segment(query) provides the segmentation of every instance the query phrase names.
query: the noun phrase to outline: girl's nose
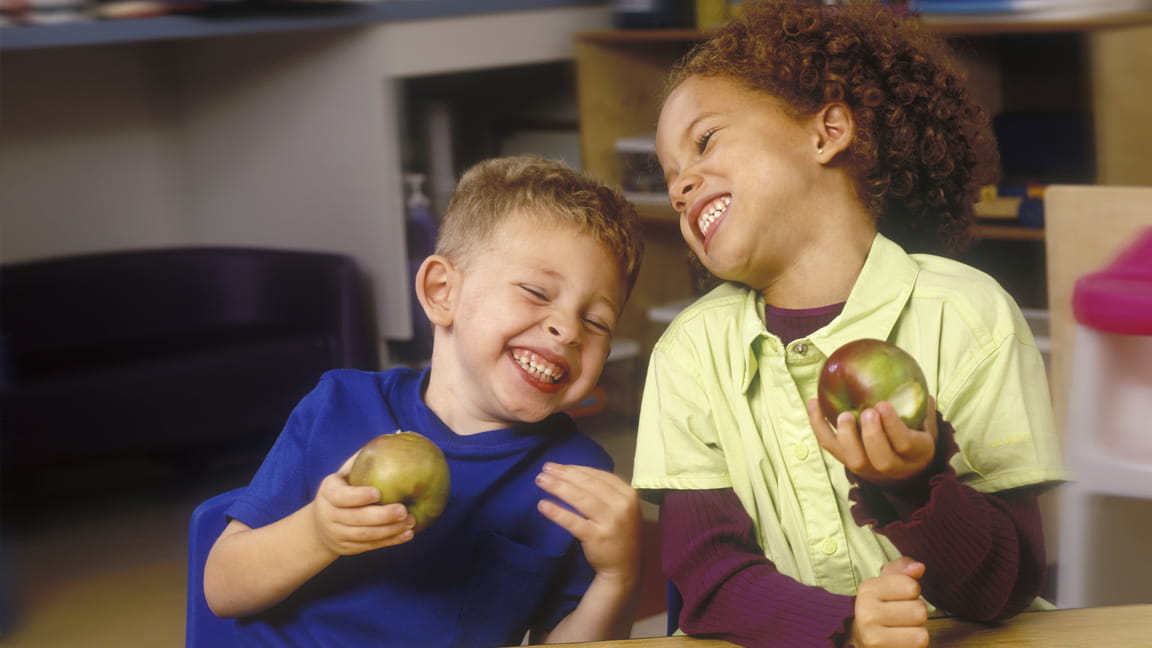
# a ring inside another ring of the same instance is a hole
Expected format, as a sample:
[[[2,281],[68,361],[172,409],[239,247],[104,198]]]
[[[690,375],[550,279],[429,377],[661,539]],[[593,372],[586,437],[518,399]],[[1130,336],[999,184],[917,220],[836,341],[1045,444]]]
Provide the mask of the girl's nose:
[[[690,173],[688,174],[682,174],[669,184],[669,196],[672,204],[676,211],[684,211],[687,207],[689,203],[689,196],[693,190],[699,187],[701,180],[699,176],[695,174]]]

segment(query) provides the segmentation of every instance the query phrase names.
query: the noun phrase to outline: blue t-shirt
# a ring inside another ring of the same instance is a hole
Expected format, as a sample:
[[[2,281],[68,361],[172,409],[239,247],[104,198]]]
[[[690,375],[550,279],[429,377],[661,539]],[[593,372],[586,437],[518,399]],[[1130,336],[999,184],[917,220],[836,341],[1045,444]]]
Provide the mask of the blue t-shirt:
[[[527,629],[549,630],[574,609],[593,577],[578,540],[537,511],[537,500],[548,495],[533,482],[546,460],[612,470],[612,460],[598,444],[578,432],[569,416],[557,413],[541,422],[465,436],[456,435],[424,403],[420,394],[428,373],[396,368],[385,372],[329,371],[299,404],[247,489],[225,514],[255,529],[283,518],[312,501],[320,483],[371,438],[398,430],[416,431],[430,438],[444,451],[451,473],[451,492],[445,512],[438,521],[402,545],[341,557],[276,606],[238,622],[237,630],[244,645],[441,647],[518,645]]]

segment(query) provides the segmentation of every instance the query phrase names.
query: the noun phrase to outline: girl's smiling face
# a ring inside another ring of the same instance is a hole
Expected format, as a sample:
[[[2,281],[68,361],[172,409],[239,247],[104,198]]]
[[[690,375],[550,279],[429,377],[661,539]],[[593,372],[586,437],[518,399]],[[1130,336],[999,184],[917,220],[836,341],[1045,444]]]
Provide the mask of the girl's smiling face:
[[[819,225],[812,212],[819,206],[819,134],[809,121],[789,115],[780,100],[722,77],[689,77],[670,94],[663,107],[657,129],[657,155],[665,173],[672,205],[679,212],[681,232],[688,245],[710,271],[719,277],[763,290],[778,278],[805,247]]]
[[[434,362],[427,403],[459,434],[500,428],[517,421],[532,422],[577,404],[595,387],[610,347],[611,336],[625,301],[625,286],[618,260],[597,240],[572,228],[534,222],[528,218],[514,216],[509,218],[454,276],[451,323],[446,336],[436,341],[436,351],[447,352]]]

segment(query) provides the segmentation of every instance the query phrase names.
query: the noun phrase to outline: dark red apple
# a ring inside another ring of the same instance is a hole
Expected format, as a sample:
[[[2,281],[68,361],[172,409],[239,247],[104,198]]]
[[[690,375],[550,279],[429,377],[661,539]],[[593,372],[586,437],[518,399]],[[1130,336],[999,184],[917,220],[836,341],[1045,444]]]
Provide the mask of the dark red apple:
[[[851,412],[858,417],[861,410],[871,407],[882,401],[890,402],[902,421],[911,429],[920,429],[928,412],[928,390],[924,374],[915,359],[902,349],[885,341],[874,339],[860,339],[843,345],[827,358],[820,374],[818,384],[818,400],[824,416],[834,424],[840,412]]]
[[[418,432],[398,432],[380,435],[366,443],[355,460],[348,478],[349,483],[356,486],[369,485],[380,491],[379,503],[384,504],[399,502],[404,504],[415,520],[414,530],[418,532],[432,524],[443,512],[446,506],[450,488],[449,468],[442,452],[436,444]]]

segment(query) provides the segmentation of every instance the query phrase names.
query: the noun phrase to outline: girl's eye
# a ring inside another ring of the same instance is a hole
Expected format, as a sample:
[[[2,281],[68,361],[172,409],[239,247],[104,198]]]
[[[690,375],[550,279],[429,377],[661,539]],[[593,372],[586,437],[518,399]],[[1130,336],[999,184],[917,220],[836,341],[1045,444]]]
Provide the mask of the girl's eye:
[[[710,128],[697,138],[695,142],[698,152],[699,153],[704,153],[712,137],[716,132],[716,128]]]

